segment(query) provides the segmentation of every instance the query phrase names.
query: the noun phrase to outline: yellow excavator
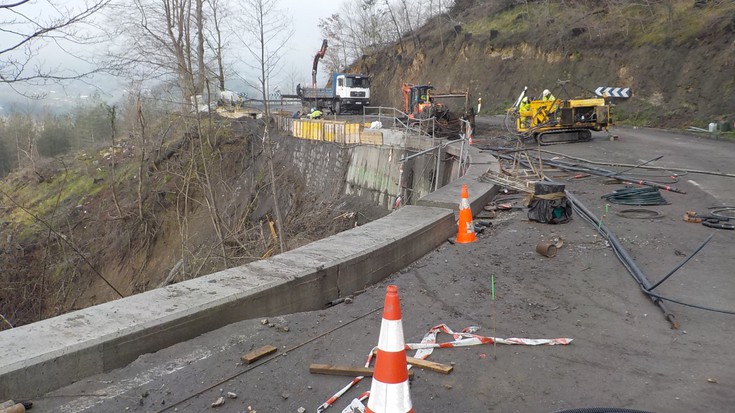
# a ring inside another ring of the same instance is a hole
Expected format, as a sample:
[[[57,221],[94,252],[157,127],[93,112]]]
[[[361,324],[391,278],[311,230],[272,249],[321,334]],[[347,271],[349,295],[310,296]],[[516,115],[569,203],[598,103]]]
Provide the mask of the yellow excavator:
[[[515,123],[515,132],[525,136],[532,136],[540,145],[549,145],[562,143],[583,142],[591,140],[591,131],[607,130],[612,123],[611,107],[605,97],[588,98],[562,99],[556,98],[545,90],[546,97],[535,99],[527,95],[527,88],[524,89],[513,106],[508,112],[506,119],[513,119]]]

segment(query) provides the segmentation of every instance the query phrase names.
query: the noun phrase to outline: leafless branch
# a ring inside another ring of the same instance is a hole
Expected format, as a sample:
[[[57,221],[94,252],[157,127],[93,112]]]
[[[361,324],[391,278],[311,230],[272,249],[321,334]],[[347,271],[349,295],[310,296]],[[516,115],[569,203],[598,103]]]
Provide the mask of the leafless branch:
[[[63,8],[52,1],[46,11],[49,15],[45,20],[25,13],[21,9],[30,1],[21,1],[14,3],[0,5],[0,9],[9,11],[13,17],[0,20],[0,30],[11,39],[8,44],[0,50],[0,83],[10,84],[36,82],[34,81],[53,82],[80,79],[99,72],[102,68],[96,67],[88,70],[67,72],[58,67],[47,68],[37,60],[43,48],[52,45],[78,59],[77,55],[69,53],[61,45],[61,41],[79,44],[86,44],[98,40],[77,30],[83,24],[90,20],[92,16],[99,12],[109,4],[111,0],[97,0],[76,9],[65,6]]]

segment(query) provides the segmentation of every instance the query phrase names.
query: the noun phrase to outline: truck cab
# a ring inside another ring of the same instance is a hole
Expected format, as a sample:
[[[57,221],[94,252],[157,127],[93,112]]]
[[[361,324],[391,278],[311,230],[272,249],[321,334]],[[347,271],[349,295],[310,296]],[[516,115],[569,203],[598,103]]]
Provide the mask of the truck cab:
[[[370,105],[370,77],[363,75],[339,73],[333,73],[332,85],[335,97],[333,107],[334,112],[338,114],[345,110],[358,110],[362,107]]]

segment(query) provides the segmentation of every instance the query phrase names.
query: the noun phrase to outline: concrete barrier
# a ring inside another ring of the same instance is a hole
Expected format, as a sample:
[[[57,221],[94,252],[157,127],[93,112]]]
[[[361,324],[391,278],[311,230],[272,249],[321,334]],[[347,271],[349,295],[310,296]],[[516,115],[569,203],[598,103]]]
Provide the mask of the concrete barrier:
[[[454,230],[453,212],[444,209],[407,206],[384,218],[271,258],[63,315],[0,333],[0,399],[32,398],[93,374],[124,366],[142,354],[155,351],[240,320],[320,309],[328,302],[362,289],[403,268],[443,242]]]

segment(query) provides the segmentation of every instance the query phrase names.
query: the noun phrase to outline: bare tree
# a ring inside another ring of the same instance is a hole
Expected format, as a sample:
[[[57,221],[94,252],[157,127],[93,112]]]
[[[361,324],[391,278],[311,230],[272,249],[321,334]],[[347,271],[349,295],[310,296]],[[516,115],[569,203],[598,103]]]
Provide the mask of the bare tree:
[[[112,155],[110,167],[111,174],[110,185],[113,201],[117,211],[118,217],[122,217],[123,213],[118,200],[116,186],[116,157]],[[117,130],[116,124],[117,118],[117,108],[114,104],[113,106],[108,107],[109,119],[110,119],[111,141],[113,152],[115,148],[115,141]]]
[[[392,42],[399,42],[405,33],[410,33],[416,46],[420,46],[418,37],[414,36],[414,31],[434,16],[441,15],[447,13],[454,2],[447,0],[347,0],[342,5],[338,14],[320,22],[320,27],[325,37],[341,39],[335,44],[342,46],[346,64],[385,46]],[[398,45],[403,51],[403,43]]]
[[[200,95],[203,91],[207,73],[205,52],[203,0],[134,0],[132,8],[129,4],[120,5],[125,10],[116,10],[113,17],[115,24],[110,25],[116,30],[110,34],[116,38],[115,45],[111,49],[109,57],[125,73],[135,73],[138,77],[152,80],[174,78],[183,98],[183,105],[188,106],[192,96]]]
[[[384,4],[387,10],[394,28],[395,32],[395,40],[398,42],[400,50],[405,53],[405,49],[401,41],[400,41],[403,35],[401,29],[401,28],[395,13],[394,14],[393,8],[388,0],[384,0]]]
[[[333,14],[325,19],[320,19],[318,24],[322,37],[329,40],[329,48],[328,52],[324,58],[328,68],[327,72],[340,72],[348,65],[349,51],[345,44],[345,32],[344,23],[339,14]]]
[[[305,84],[308,82],[305,80],[302,81],[303,75],[297,67],[291,66],[286,71],[283,76],[282,85],[282,89],[295,93],[296,89],[296,85],[300,83]]]
[[[376,0],[351,0],[343,3],[338,14],[341,25],[341,44],[348,63],[369,53],[376,48],[382,47],[392,36],[387,34],[388,20]]]
[[[273,163],[273,147],[269,136],[270,130],[269,82],[279,66],[287,42],[293,33],[290,22],[284,18],[284,13],[277,8],[278,0],[240,0],[240,8],[243,12],[240,22],[242,31],[236,30],[237,35],[248,53],[250,62],[249,66],[257,71],[258,83],[252,86],[261,93],[264,110],[263,118],[264,122],[263,142],[268,162],[276,223],[278,230],[278,240],[282,253],[287,250],[283,222],[278,201],[276,181]]]
[[[216,65],[213,70],[220,90],[225,90],[225,72],[224,53],[229,37],[223,30],[223,25],[224,19],[227,15],[226,7],[223,0],[209,0],[208,3],[211,12],[210,19],[212,24],[210,28],[206,28],[209,32],[208,41],[209,47],[213,52]]]
[[[416,47],[420,46],[419,45],[414,30],[414,24],[411,20],[415,20],[416,25],[418,26],[419,21],[421,18],[421,8],[419,7],[415,10],[411,10],[407,1],[405,0],[400,0],[398,6],[399,9],[404,19],[404,32],[408,32],[413,40]]]
[[[64,46],[72,43],[83,44],[100,40],[83,30],[82,26],[109,4],[111,0],[94,0],[82,3],[78,1],[79,6],[73,6],[62,0],[46,0],[42,13],[38,15],[39,9],[29,0],[18,0],[13,2],[0,4],[0,31],[6,39],[0,49],[0,83],[8,84],[15,88],[15,84],[24,83],[44,84],[50,82],[79,79],[103,69],[92,64],[91,69],[80,71],[65,69],[58,65],[48,66],[40,57],[47,48],[51,48],[68,56],[79,59],[79,57],[67,51]],[[89,65],[94,62],[86,61]]]
[[[9,115],[4,121],[4,126],[0,140],[5,139],[5,143],[7,147],[13,147],[6,155],[14,154],[15,160],[14,164],[8,170],[17,168],[21,168],[26,165],[25,158],[32,165],[34,164],[35,152],[34,144],[37,132],[31,115],[32,109],[29,107],[26,111],[22,112],[14,106]],[[28,101],[34,104],[35,101]]]
[[[195,4],[195,17],[194,21],[196,25],[196,54],[197,68],[196,72],[197,76],[195,80],[194,90],[200,93],[204,90],[207,72],[205,64],[204,17],[203,4],[205,0],[193,0]]]

